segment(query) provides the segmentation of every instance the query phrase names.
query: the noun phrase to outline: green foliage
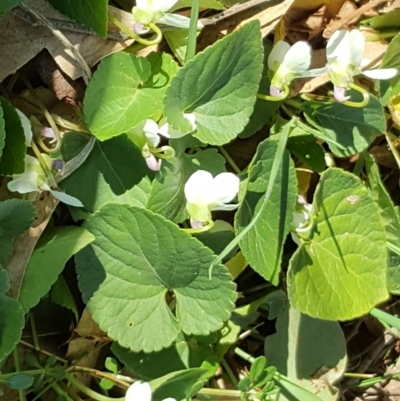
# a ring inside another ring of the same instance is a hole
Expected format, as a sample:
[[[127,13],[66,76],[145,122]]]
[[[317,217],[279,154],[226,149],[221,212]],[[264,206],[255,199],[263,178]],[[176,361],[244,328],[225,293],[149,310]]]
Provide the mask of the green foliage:
[[[383,109],[378,99],[370,94],[370,100],[366,107],[362,108],[354,108],[338,103],[306,102],[304,108],[305,116],[310,124],[322,131],[324,135],[330,138],[345,148],[344,150],[331,143],[330,147],[333,153],[338,156],[351,156],[366,149],[373,139],[385,132],[386,128],[386,121],[383,114]]]
[[[372,307],[387,299],[386,278],[387,255],[385,230],[381,220],[379,209],[373,199],[358,178],[351,174],[336,168],[332,168],[323,173],[314,198],[313,209],[313,227],[291,259],[288,278],[289,299],[296,309],[313,317],[331,320],[344,320],[354,318],[369,312]]]
[[[0,18],[8,11],[17,6],[21,1],[22,0],[2,0],[0,6]]]
[[[21,234],[27,229],[29,228],[34,218],[34,209],[29,202],[17,199],[11,199],[0,203],[0,264],[5,265],[12,253],[12,243],[14,238]]]
[[[71,208],[76,219],[86,218],[91,213],[97,211],[100,207],[109,202],[124,203],[142,207],[146,205],[150,191],[150,181],[149,172],[140,151],[125,135],[124,135],[101,142],[97,142],[88,158],[78,170],[61,182],[67,193],[80,199],[85,208]],[[86,145],[86,139],[83,135],[76,133],[70,133],[64,136],[63,145],[64,156],[67,160]]]
[[[62,227],[49,230],[33,253],[28,263],[22,283],[20,294],[18,299],[26,313],[39,302],[42,297],[48,293],[52,285],[56,282],[58,277],[64,268],[67,261],[76,253],[94,240],[94,237],[84,229],[79,227]]]
[[[216,145],[221,145],[235,138],[245,127],[253,110],[259,82],[261,78],[262,60],[262,49],[259,28],[259,22],[254,21],[247,24],[241,29],[229,35],[193,58],[180,69],[168,88],[164,100],[164,112],[169,122],[173,128],[186,132],[190,131],[190,124],[184,117],[183,113],[193,113],[196,117],[197,130],[194,135],[203,142]]]
[[[97,282],[97,288],[88,304],[89,309],[102,329],[121,345],[135,351],[153,352],[171,345],[181,330],[186,334],[205,335],[220,328],[225,320],[229,318],[236,296],[231,278],[226,268],[221,265],[216,266],[212,282],[208,277],[208,267],[214,259],[212,252],[197,241],[160,216],[134,206],[109,204],[104,206],[86,222],[85,227],[97,238],[92,246],[95,252],[90,255],[99,261],[82,267],[77,258],[79,279],[89,275],[92,282],[95,275],[104,279]],[[168,306],[168,300],[172,295],[177,301],[172,313]],[[89,289],[81,284],[83,294],[93,290],[93,283]],[[158,335],[158,328],[161,324],[163,328],[163,336]],[[93,267],[102,268],[102,272],[93,271]],[[196,316],[203,316],[200,321]]]
[[[86,91],[84,101],[84,117],[92,134],[102,141],[129,131],[140,123],[147,119],[159,120],[162,109],[162,99],[169,83],[177,71],[177,65],[168,54],[152,53],[146,58],[138,57],[125,53],[117,53],[108,57],[101,62]]]
[[[78,2],[73,0],[48,0],[53,6],[55,8],[64,14],[89,28],[93,29],[101,38],[107,38],[108,5],[107,0],[79,0]]]
[[[295,171],[288,152],[284,152],[280,168],[277,173],[273,189],[268,203],[264,206],[264,199],[271,173],[274,156],[277,150],[277,142],[269,139],[259,145],[253,164],[250,170],[245,193],[235,218],[235,227],[237,234],[243,231],[262,207],[262,210],[254,226],[240,243],[241,250],[253,269],[266,279],[274,284],[278,284],[283,243],[290,229],[292,221],[297,192]]]
[[[25,158],[26,148],[24,132],[18,115],[14,107],[4,98],[0,97],[0,104],[3,114],[2,119],[4,119],[4,131],[0,128],[0,147],[4,140],[4,132],[5,130],[5,142],[2,151],[0,161],[0,174],[5,175],[11,175],[23,173],[25,168]],[[0,120],[1,124],[0,125],[3,125],[3,121]]]

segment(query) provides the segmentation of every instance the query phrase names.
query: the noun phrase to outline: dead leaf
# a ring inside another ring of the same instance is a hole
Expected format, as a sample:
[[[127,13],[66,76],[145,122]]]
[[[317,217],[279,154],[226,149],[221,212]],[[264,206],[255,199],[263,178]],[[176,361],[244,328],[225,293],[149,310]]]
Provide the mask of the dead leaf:
[[[233,13],[235,7],[240,7],[241,5],[235,6],[220,14],[224,16],[224,18],[214,24],[205,26],[200,34],[198,44],[198,49],[201,50],[205,48],[211,43],[215,42],[222,37],[249,22],[255,20],[259,20],[261,25],[261,31],[262,37],[264,37],[271,33],[284,15],[294,2],[294,0],[285,0],[274,5],[269,5],[269,2],[247,9],[241,12]]]
[[[51,32],[48,28],[41,26],[33,26],[10,11],[0,21],[0,81],[17,70],[46,48],[55,60],[64,73],[74,80],[81,76],[81,71],[72,54]],[[90,67],[94,66],[97,62],[108,55],[124,49],[133,43],[132,39],[121,42],[108,39],[104,41],[95,35],[62,31],[72,44],[77,47],[82,56]],[[46,0],[26,0],[25,3],[30,7],[47,18],[64,21],[71,21],[53,8]],[[111,8],[109,10],[122,21],[128,22],[132,16],[124,11]]]
[[[37,242],[48,223],[59,201],[54,198],[50,193],[43,193],[38,200],[34,201],[33,203],[35,210],[35,219],[32,227],[31,227],[24,233],[16,238],[14,242],[13,253],[6,267],[8,273],[10,284],[10,288],[9,295],[15,299],[18,299],[23,278],[25,273],[26,267]]]

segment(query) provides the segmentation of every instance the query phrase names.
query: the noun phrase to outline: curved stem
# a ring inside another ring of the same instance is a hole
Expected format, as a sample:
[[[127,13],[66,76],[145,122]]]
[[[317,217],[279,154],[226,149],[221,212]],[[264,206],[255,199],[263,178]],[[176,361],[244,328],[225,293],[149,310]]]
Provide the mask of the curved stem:
[[[306,93],[304,93],[300,95],[300,98],[307,101],[330,101],[331,99],[329,96],[317,95]]]
[[[209,230],[214,226],[214,222],[211,220],[207,222],[207,224],[199,228],[182,228],[182,230],[188,233],[192,234],[196,234],[208,231]]]
[[[284,99],[289,96],[290,90],[288,86],[289,85],[284,84],[283,87],[283,91],[280,95],[275,97],[273,96],[257,93],[257,98],[268,101],[280,101]]]
[[[39,150],[34,141],[32,141],[31,144],[32,150],[34,151],[35,155],[39,161],[40,164],[47,178],[48,178],[50,187],[57,188],[57,183],[53,174],[43,157]]]
[[[160,29],[153,23],[152,22],[148,24],[149,28],[156,33],[156,35],[155,39],[149,40],[144,39],[139,36],[132,31],[122,23],[119,20],[109,13],[108,16],[109,20],[132,39],[141,44],[145,46],[149,46],[157,44],[161,41],[162,37],[162,33]]]
[[[167,160],[175,157],[175,150],[170,146],[166,145],[159,148],[150,148],[151,153],[152,153],[159,158]]]
[[[369,102],[369,93],[363,88],[357,85],[352,82],[351,81],[348,85],[350,88],[358,92],[363,96],[363,100],[361,102],[345,101],[342,104],[346,105],[350,107],[358,108],[362,108],[366,106]]]

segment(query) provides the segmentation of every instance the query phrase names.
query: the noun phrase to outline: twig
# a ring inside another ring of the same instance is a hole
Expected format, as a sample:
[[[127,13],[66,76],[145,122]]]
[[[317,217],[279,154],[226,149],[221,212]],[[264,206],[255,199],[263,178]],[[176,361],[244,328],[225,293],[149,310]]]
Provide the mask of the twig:
[[[87,86],[91,78],[92,74],[90,69],[86,62],[83,58],[80,53],[71,43],[61,31],[57,29],[43,16],[39,14],[24,3],[22,2],[18,5],[32,15],[37,21],[41,21],[52,33],[53,35],[57,37],[64,46],[72,52],[81,70],[83,78]]]

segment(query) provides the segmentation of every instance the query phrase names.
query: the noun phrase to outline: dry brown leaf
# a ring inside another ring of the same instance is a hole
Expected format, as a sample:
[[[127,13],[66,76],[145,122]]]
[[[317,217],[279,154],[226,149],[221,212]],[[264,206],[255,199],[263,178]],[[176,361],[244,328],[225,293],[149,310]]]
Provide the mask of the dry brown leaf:
[[[43,193],[38,200],[34,201],[33,203],[35,210],[35,219],[33,225],[24,233],[16,238],[14,242],[13,253],[6,267],[8,273],[10,284],[10,288],[9,295],[15,299],[18,299],[26,267],[37,242],[42,233],[46,227],[59,201],[54,198],[50,193]]]
[[[33,26],[11,12],[5,15],[0,21],[0,81],[23,66],[45,48],[48,50],[59,66],[73,81],[81,76],[81,72],[71,52],[65,49],[64,45],[54,36],[48,28],[41,26]],[[133,39],[120,42],[108,39],[104,41],[95,35],[76,33],[69,31],[62,31],[68,39],[77,48],[87,63],[91,67],[108,55],[124,49],[133,43]],[[71,21],[53,8],[46,0],[26,0],[25,3],[30,7],[47,18],[60,20]],[[131,14],[110,7],[110,11],[129,26],[129,21],[133,20]]]
[[[225,19],[220,20],[215,24],[206,26],[203,30],[199,37],[198,45],[198,49],[202,50],[222,37],[249,22],[255,20],[260,20],[262,37],[264,37],[273,31],[273,30],[287,11],[295,0],[285,0],[278,4],[271,6],[266,3],[248,9],[242,12],[233,15]]]

